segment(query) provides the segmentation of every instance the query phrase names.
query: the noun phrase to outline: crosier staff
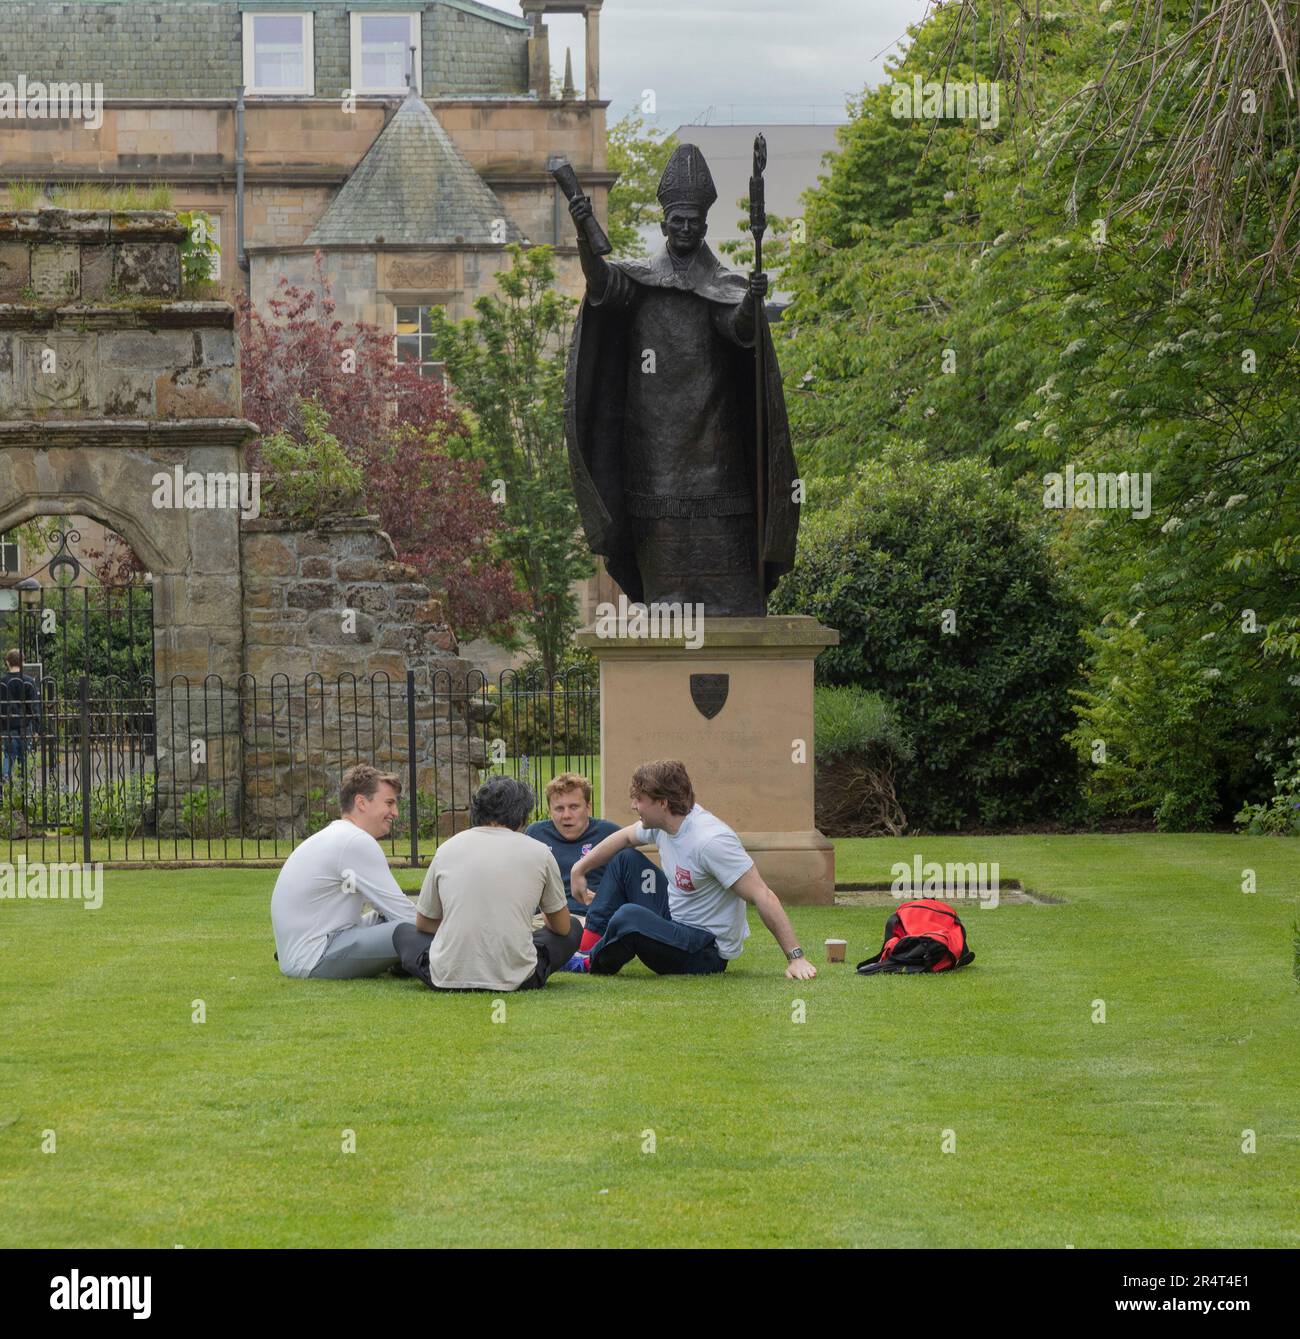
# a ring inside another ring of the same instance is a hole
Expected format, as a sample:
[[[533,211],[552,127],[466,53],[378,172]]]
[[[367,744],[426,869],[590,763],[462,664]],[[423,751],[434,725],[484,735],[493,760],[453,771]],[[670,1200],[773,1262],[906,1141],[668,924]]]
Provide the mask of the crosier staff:
[[[760,593],[765,592],[765,532],[766,526],[765,497],[767,481],[766,366],[766,315],[763,297],[756,294],[754,304],[755,394],[755,484],[757,539],[757,573]],[[755,248],[754,269],[750,279],[766,278],[762,272],[762,239],[767,226],[764,173],[767,163],[767,149],[765,137],[759,133],[754,140],[753,171],[749,185],[749,208],[750,228]]]

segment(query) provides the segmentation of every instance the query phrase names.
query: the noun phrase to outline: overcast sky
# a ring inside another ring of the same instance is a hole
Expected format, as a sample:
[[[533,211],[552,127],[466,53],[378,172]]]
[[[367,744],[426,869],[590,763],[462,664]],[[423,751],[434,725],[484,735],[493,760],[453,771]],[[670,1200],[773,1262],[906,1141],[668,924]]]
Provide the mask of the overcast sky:
[[[834,122],[843,120],[846,98],[883,79],[882,62],[908,27],[926,12],[928,0],[606,0],[601,17],[601,95],[611,101],[610,123],[640,104],[644,90],[654,90],[658,123],[668,130],[684,123],[732,123]],[[572,48],[577,86],[582,89],[583,18],[557,15],[549,18],[553,65],[562,69],[566,45]],[[487,0],[494,7],[518,16],[520,6],[510,0]]]

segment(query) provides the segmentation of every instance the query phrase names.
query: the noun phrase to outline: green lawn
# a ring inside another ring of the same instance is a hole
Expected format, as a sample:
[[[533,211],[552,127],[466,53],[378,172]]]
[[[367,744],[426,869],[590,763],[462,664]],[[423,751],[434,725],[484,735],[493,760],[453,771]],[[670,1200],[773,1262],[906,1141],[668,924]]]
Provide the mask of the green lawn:
[[[861,1245],[1298,1246],[1296,1168],[1300,1158],[1300,990],[1291,972],[1300,843],[1235,836],[863,840],[840,844],[841,880],[885,879],[893,859],[999,859],[1002,873],[1065,902],[966,910],[976,965],[945,977],[856,978],[851,964],[880,946],[882,908],[795,909],[792,918],[808,945],[834,933],[851,940],[850,962],[803,984],[784,980],[780,954],[757,920],[747,953],[722,979],[658,979],[636,967],[611,980],[560,976],[542,993],[507,998],[501,1023],[488,995],[434,996],[409,980],[307,983],[280,978],[271,957],[268,871],[106,871],[103,909],[91,913],[74,903],[0,902],[0,1246]],[[1242,869],[1256,870],[1258,892],[1241,893]],[[191,1022],[194,999],[206,1002],[206,1023]],[[55,1131],[57,1152],[41,1153],[44,1130]],[[1243,1130],[1255,1131],[1256,1152],[1242,1153]],[[355,1131],[356,1153],[340,1151],[345,1130]],[[941,1153],[944,1131],[955,1132],[956,1152]]]

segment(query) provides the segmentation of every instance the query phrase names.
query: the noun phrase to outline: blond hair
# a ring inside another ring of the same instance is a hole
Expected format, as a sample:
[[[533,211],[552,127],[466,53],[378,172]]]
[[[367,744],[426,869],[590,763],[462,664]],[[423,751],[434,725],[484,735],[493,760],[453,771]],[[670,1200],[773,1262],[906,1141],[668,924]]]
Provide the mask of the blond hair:
[[[593,792],[592,785],[589,779],[579,774],[572,772],[565,772],[555,776],[545,787],[545,795],[548,805],[556,795],[566,792],[572,789],[581,789],[585,802],[590,805]]]

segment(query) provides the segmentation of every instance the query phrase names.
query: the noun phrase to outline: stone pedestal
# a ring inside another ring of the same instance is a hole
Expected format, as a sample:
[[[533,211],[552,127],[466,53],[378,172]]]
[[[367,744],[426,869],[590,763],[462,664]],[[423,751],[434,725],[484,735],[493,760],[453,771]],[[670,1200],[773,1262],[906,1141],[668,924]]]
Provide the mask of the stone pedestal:
[[[838,642],[839,633],[803,616],[773,616],[764,618],[704,619],[702,644],[691,650],[683,638],[606,637],[591,629],[577,635],[580,644],[592,650],[600,664],[601,720],[601,815],[621,824],[636,820],[627,796],[631,774],[640,763],[660,759],[680,758],[689,771],[699,803],[735,828],[769,886],[788,904],[832,904],[834,899],[834,848],[814,827],[813,664],[819,651]]]

